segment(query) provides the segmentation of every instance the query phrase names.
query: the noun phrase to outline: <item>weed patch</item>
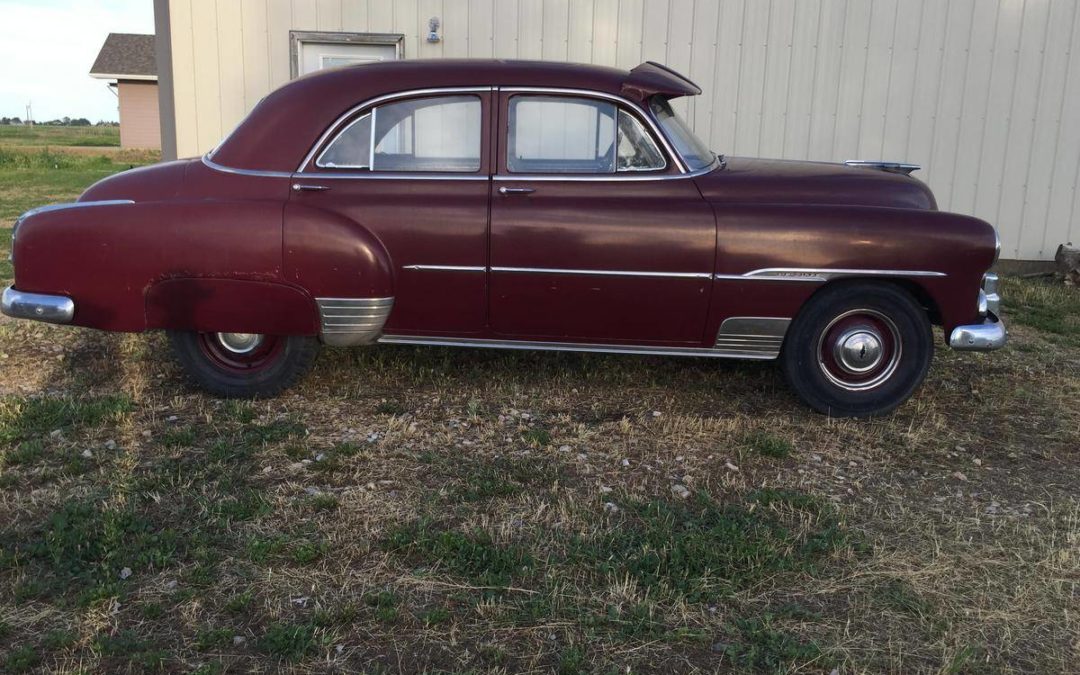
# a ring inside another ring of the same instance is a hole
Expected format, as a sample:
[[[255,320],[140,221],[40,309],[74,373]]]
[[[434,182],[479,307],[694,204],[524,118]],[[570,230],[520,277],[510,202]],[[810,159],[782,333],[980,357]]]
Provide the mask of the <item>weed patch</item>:
[[[851,546],[852,538],[842,528],[836,516],[819,501],[804,495],[757,494],[758,503],[785,503],[804,517],[786,519],[774,509],[749,509],[746,504],[720,504],[702,493],[688,504],[659,501],[626,503],[623,510],[626,515],[609,528],[572,542],[570,557],[612,579],[628,573],[646,587],[664,594],[673,594],[691,601],[714,599],[748,588],[777,572],[812,572],[833,554]]]
[[[756,432],[747,436],[745,440],[745,446],[752,452],[762,456],[780,459],[789,456],[793,449],[792,443],[786,439],[774,435],[766,432]]]
[[[507,586],[513,577],[522,573],[531,563],[531,557],[523,547],[513,544],[499,544],[486,532],[479,530],[466,533],[444,528],[429,521],[419,521],[393,530],[383,539],[383,545],[386,550],[415,559],[422,564],[444,569],[453,574],[465,578],[478,585],[496,587]]]
[[[68,397],[53,398],[49,397],[34,398],[7,397],[0,400],[0,442],[11,443],[44,435],[58,429],[70,429],[87,426],[92,427],[108,421],[117,421],[133,409],[132,401],[127,396],[108,396],[94,399],[79,399]]]

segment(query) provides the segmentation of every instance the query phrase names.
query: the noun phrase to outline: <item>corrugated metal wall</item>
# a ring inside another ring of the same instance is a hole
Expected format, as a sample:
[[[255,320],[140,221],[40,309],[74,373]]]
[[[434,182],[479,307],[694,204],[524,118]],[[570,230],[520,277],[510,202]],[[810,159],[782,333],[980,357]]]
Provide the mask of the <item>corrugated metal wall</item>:
[[[1080,238],[1080,0],[170,0],[178,152],[183,157],[211,149],[261,96],[290,78],[288,30],[405,33],[405,57],[494,57],[564,60],[631,67],[647,59],[663,62],[695,79],[706,91],[682,109],[714,150],[730,154],[817,160],[886,159],[920,163],[943,209],[978,215],[1000,227],[1004,258],[1047,259],[1059,243]],[[442,43],[424,41],[429,17],[440,18]]]

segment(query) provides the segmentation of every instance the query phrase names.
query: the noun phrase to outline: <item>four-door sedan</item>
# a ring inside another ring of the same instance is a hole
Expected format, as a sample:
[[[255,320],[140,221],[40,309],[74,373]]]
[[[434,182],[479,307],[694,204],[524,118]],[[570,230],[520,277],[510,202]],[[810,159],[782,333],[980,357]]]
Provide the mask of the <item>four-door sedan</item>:
[[[909,175],[915,166],[877,162],[822,163],[726,158],[710,152],[678,115],[672,100],[702,93],[694,83],[665,67],[651,62],[629,70],[530,61],[395,61],[320,72],[289,83],[266,97],[230,136],[208,155],[129,171],[95,183],[75,203],[34,209],[17,220],[13,248],[15,283],[3,293],[3,312],[9,316],[118,331],[167,330],[183,368],[205,389],[220,396],[268,397],[295,383],[311,367],[321,344],[344,346],[390,343],[780,360],[794,392],[819,412],[855,416],[886,413],[905,401],[924,380],[935,347],[930,325],[942,325],[949,346],[961,350],[992,350],[1006,342],[992,266],[998,253],[995,229],[980,219],[938,211],[931,190]]]

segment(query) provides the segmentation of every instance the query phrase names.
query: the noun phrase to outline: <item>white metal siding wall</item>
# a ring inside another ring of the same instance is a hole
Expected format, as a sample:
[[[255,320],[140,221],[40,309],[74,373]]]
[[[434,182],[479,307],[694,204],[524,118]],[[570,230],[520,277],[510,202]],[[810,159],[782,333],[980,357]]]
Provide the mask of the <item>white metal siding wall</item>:
[[[170,0],[178,151],[181,156],[198,154],[214,146],[264,94],[290,78],[288,30],[404,33],[406,57],[495,57],[564,60],[631,67],[645,60],[661,61],[697,80],[706,93],[681,105],[696,129],[715,150],[729,154],[818,160],[881,159],[910,161],[925,166],[919,176],[931,184],[943,209],[977,215],[1000,227],[1005,258],[1047,259],[1059,243],[1080,238],[1080,0]],[[440,17],[442,43],[425,42],[428,18]]]

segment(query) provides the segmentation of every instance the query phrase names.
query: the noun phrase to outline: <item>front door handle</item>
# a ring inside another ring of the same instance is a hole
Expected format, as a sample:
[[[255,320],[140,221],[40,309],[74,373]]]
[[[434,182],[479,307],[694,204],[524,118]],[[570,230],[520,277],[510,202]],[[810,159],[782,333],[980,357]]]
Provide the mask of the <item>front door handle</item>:
[[[292,186],[292,190],[297,192],[304,191],[326,191],[330,189],[328,186],[307,184],[294,183]]]
[[[499,193],[503,195],[520,194],[527,194],[535,192],[534,188],[522,187],[508,187],[504,186],[499,188]]]

